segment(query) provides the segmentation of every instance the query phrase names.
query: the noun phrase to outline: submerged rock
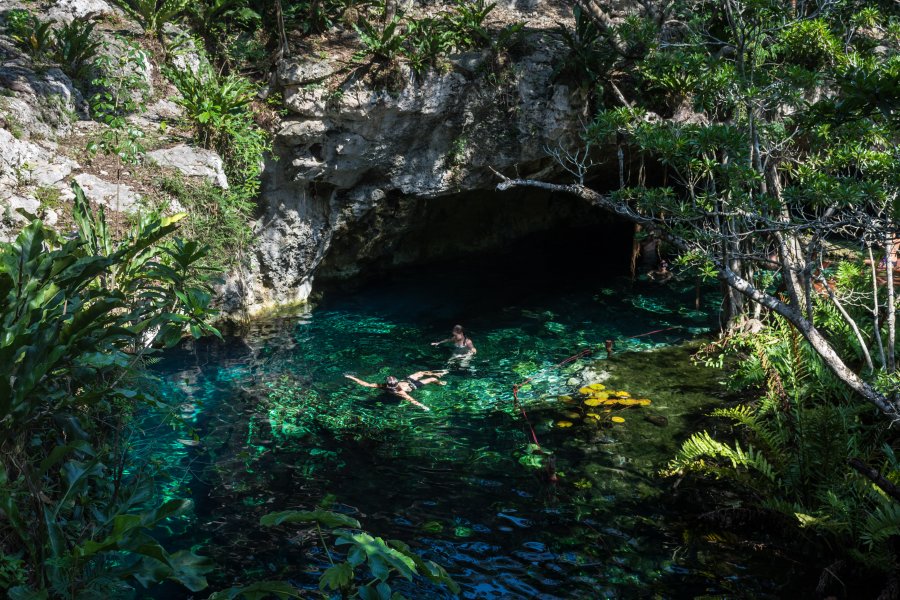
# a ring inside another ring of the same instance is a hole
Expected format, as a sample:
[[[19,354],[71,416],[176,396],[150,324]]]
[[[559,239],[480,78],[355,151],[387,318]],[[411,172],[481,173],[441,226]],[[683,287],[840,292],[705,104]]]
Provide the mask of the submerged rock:
[[[655,425],[659,427],[666,427],[668,424],[668,418],[664,416],[660,415],[654,415],[644,415],[644,420]]]

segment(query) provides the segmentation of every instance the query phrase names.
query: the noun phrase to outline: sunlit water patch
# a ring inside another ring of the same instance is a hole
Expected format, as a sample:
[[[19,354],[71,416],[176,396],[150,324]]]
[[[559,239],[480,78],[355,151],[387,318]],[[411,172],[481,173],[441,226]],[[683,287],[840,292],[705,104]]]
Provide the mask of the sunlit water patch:
[[[402,272],[352,293],[332,294],[309,313],[260,321],[244,336],[200,343],[169,353],[159,367],[173,415],[160,427],[158,415],[147,415],[135,451],[165,463],[168,476],[160,485],[160,497],[193,497],[196,511],[167,531],[169,547],[190,547],[213,558],[220,567],[209,577],[213,589],[260,580],[282,579],[313,591],[328,561],[315,539],[296,527],[260,528],[259,517],[272,511],[311,507],[329,493],[372,534],[404,540],[425,557],[441,563],[462,586],[464,598],[534,598],[671,597],[732,591],[749,585],[763,594],[768,590],[732,562],[687,551],[679,537],[677,509],[667,501],[664,485],[654,475],[688,431],[690,418],[716,402],[713,377],[689,365],[686,353],[659,358],[667,364],[637,361],[643,351],[679,343],[708,328],[718,300],[709,293],[696,310],[693,281],[667,287],[604,276],[581,282],[564,269],[539,281],[486,264],[476,273],[466,265],[446,265],[436,270]],[[426,413],[396,398],[352,384],[345,373],[378,383],[391,373],[401,378],[418,370],[449,368],[445,387],[430,385],[413,393],[432,410]],[[652,399],[650,406],[615,407],[620,423],[597,417],[606,406],[585,407],[578,391],[586,379],[603,379],[609,388]],[[479,353],[465,369],[448,362],[449,349],[432,347],[457,321],[466,325]],[[532,432],[512,401],[511,386],[532,377],[518,397],[543,447],[552,453],[552,461],[532,453]],[[448,593],[418,580],[395,587],[410,598],[443,598]],[[557,368],[558,363],[586,348],[600,349],[608,339],[615,340],[616,356],[607,362],[603,350]],[[165,586],[157,597],[188,597],[183,590]],[[571,413],[570,427],[557,426]]]

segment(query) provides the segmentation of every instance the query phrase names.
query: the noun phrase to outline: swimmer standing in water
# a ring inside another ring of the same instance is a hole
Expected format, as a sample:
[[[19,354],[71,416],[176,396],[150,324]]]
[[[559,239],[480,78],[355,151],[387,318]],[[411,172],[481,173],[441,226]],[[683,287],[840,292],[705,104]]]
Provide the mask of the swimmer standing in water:
[[[461,367],[466,367],[477,352],[472,340],[466,336],[463,326],[457,324],[452,328],[451,337],[431,343],[432,346],[437,346],[444,343],[452,342],[452,348],[453,354],[448,362],[458,362]]]

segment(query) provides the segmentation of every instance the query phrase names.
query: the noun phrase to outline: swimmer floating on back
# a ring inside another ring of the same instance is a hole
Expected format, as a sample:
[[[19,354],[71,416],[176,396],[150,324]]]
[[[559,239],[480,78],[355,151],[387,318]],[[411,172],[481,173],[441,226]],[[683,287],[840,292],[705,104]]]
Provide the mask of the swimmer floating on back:
[[[464,329],[461,325],[455,325],[452,330],[451,337],[435,342],[430,343],[433,347],[448,342],[452,342],[453,355],[449,361],[458,361],[462,366],[466,366],[471,359],[477,352],[472,340],[466,336]]]
[[[428,384],[435,383],[439,385],[445,385],[447,384],[439,379],[448,373],[446,371],[419,371],[408,376],[403,380],[399,380],[393,376],[388,376],[383,384],[370,383],[345,373],[345,377],[365,387],[382,389],[391,394],[399,397],[426,411],[430,410],[427,406],[414,399],[409,393]]]

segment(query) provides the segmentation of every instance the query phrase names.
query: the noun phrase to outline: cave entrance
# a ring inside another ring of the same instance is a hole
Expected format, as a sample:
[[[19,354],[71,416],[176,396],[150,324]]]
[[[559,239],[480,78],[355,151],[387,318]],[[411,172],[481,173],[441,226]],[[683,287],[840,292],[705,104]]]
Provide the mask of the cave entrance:
[[[617,216],[571,196],[538,190],[512,190],[507,192],[468,193],[442,198],[417,198],[389,197],[347,229],[336,233],[328,253],[316,274],[316,288],[320,291],[354,288],[371,280],[398,277],[409,270],[422,276],[443,271],[447,277],[461,271],[473,285],[489,285],[493,279],[500,278],[510,287],[529,289],[539,286],[559,286],[586,278],[611,277],[629,275],[634,231],[632,224]]]

